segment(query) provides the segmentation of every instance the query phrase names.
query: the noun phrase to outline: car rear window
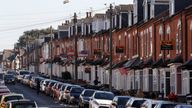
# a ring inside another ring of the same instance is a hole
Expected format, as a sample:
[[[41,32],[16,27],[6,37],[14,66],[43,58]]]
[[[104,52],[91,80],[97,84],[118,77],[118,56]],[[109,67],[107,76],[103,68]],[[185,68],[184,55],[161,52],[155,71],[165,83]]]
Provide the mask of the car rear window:
[[[13,104],[13,107],[11,108],[35,108],[36,107],[35,103],[17,103]]]
[[[21,96],[8,96],[4,98],[5,103],[6,102],[12,100],[19,100],[24,98]]]
[[[95,96],[96,99],[101,99],[112,100],[114,96],[113,94],[109,93],[96,93]]]
[[[31,74],[27,71],[20,71],[20,75]]]
[[[76,93],[80,93],[85,89],[81,88],[72,88],[71,92]]]
[[[84,96],[90,97],[91,96],[92,96],[95,91],[93,90],[87,90],[84,92]]]
[[[117,103],[119,104],[117,105],[125,105],[126,103],[130,98],[119,98]]]
[[[140,106],[146,101],[144,100],[135,100],[132,105],[132,107],[140,108]]]

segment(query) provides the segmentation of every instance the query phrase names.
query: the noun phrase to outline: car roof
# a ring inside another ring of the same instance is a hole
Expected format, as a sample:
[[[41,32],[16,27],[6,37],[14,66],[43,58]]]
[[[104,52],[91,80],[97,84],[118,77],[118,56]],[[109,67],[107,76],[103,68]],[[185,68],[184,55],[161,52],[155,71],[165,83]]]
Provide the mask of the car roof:
[[[131,98],[131,96],[116,96],[113,98]]]
[[[112,92],[106,91],[95,91],[95,93],[109,93],[114,94]]]
[[[133,100],[150,100],[145,98],[132,97],[130,98]]]
[[[8,96],[23,96],[23,94],[11,93],[4,95],[5,97]]]

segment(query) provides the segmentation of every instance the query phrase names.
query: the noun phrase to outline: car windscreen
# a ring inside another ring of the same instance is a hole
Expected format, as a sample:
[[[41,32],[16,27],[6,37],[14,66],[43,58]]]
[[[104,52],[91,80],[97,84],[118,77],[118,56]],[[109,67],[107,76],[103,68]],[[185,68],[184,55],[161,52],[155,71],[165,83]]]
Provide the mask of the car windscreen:
[[[80,93],[85,89],[81,88],[72,88],[71,91],[73,93]]]
[[[87,97],[91,97],[95,91],[93,90],[86,90],[83,95],[83,96]]]
[[[27,71],[20,71],[20,75],[31,74]]]
[[[131,107],[140,108],[140,106],[146,101],[144,100],[135,100],[132,105]]]
[[[19,100],[24,98],[21,96],[8,96],[4,98],[4,100],[5,102],[13,100]]]
[[[15,103],[11,106],[14,106],[11,108],[35,108],[36,107],[35,103]]]
[[[13,78],[15,77],[11,74],[7,75],[5,75],[5,78]]]
[[[126,105],[126,102],[131,98],[119,98],[117,104],[120,105]]]
[[[96,93],[95,96],[96,99],[101,99],[112,100],[114,96],[113,94],[109,93]]]

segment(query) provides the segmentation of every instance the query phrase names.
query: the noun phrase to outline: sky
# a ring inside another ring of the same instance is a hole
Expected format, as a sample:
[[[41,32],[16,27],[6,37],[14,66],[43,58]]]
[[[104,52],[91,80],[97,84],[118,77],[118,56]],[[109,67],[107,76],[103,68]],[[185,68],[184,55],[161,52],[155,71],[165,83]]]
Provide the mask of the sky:
[[[75,11],[77,14],[78,18],[84,18],[84,16],[87,11],[92,11],[94,15],[94,13],[100,13],[104,12],[108,8],[110,3],[112,3],[114,7],[115,6],[121,4],[130,4],[134,1],[132,0],[69,0],[69,3],[65,4],[63,4],[63,0],[0,0],[0,51],[2,51],[5,49],[13,49],[14,45],[18,40],[21,35],[22,35],[24,31],[35,29],[40,29],[47,28],[51,26],[52,26],[56,29],[58,25],[59,25],[67,20],[71,19]]]

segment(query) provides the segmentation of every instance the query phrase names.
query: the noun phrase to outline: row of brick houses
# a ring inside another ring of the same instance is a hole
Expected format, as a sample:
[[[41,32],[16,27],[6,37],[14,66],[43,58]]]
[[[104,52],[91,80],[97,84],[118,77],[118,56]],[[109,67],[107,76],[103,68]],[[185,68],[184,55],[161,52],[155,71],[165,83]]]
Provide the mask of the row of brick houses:
[[[151,91],[157,91],[165,93],[166,96],[171,91],[172,91],[179,95],[185,95],[192,92],[192,76],[191,72],[192,62],[192,16],[192,0],[134,0],[134,4],[115,6],[113,10],[112,25],[113,29],[112,33],[113,49],[113,56],[112,84],[114,88],[128,90],[137,89],[141,89],[146,92]],[[61,77],[63,71],[69,71],[74,79],[75,78],[74,65],[74,37],[78,35],[78,78],[91,83],[92,84],[97,75],[102,84],[109,84],[109,54],[110,49],[109,24],[109,10],[104,14],[95,14],[93,17],[88,11],[86,18],[78,19],[76,26],[75,27],[72,20],[71,22],[67,21],[63,24],[58,26],[58,32],[51,36],[46,36],[42,37],[40,47],[33,47],[29,54],[25,55],[23,58],[23,63],[30,63],[30,71],[37,71],[36,68],[42,73],[49,75],[51,75],[51,69],[53,69],[53,76]]]

